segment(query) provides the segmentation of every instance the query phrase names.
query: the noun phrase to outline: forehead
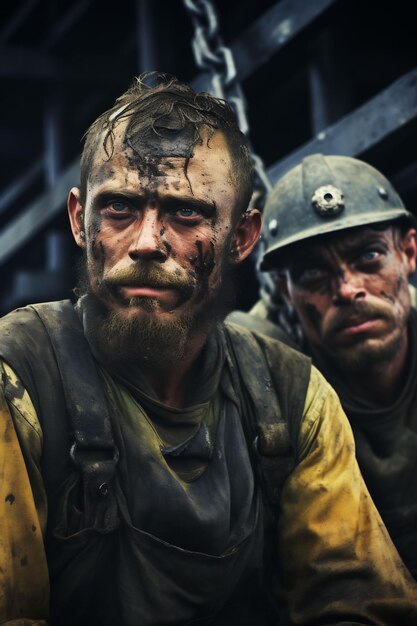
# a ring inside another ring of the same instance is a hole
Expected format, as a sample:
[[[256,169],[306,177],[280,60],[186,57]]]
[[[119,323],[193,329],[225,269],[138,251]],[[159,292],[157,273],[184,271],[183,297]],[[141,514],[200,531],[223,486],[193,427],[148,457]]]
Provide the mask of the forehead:
[[[201,128],[201,140],[196,143],[188,127],[184,134],[178,133],[174,138],[156,133],[133,133],[126,122],[117,125],[114,131],[113,143],[108,155],[104,147],[104,133],[98,142],[98,146],[93,158],[88,180],[88,188],[96,190],[102,186],[114,185],[127,187],[132,192],[150,188],[162,194],[166,191],[189,194],[202,196],[208,199],[215,196],[224,196],[227,201],[236,200],[236,191],[233,180],[231,156],[224,134],[216,130],[210,137],[209,129]]]

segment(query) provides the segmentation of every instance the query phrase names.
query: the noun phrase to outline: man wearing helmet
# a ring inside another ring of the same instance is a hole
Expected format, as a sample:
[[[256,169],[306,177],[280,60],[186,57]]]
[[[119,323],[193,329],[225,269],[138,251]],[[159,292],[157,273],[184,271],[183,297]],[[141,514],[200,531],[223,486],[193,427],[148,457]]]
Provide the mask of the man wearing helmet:
[[[417,423],[417,314],[412,305],[408,280],[416,266],[417,244],[413,217],[405,208],[401,199],[385,177],[366,163],[353,158],[315,154],[306,158],[278,182],[266,204],[263,236],[265,245],[260,270],[271,272],[270,279],[296,319],[299,348],[309,354],[337,391],[350,421],[355,437],[357,458],[365,481],[400,554],[413,575],[417,578]],[[256,317],[263,308],[269,323],[285,318],[272,293],[269,303],[258,305],[252,312]]]
[[[335,392],[306,357],[273,340],[222,321],[234,267],[247,258],[257,242],[261,228],[260,212],[246,209],[251,195],[251,164],[246,144],[229,105],[207,94],[198,94],[171,76],[140,76],[88,130],[82,156],[80,186],[69,191],[68,208],[73,237],[85,255],[76,306],[68,301],[26,306],[0,319],[0,624],[12,626],[184,626],[323,625],[414,626],[417,622],[417,586],[401,562],[365,486],[355,458],[352,434]]]

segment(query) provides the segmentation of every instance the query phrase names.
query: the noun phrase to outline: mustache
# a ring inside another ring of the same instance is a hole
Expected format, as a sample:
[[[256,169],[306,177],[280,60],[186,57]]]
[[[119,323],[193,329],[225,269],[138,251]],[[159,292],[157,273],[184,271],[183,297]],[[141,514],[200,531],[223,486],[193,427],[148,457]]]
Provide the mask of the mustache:
[[[386,319],[390,317],[388,307],[386,311],[383,306],[379,305],[377,306],[368,302],[356,302],[345,308],[340,310],[329,323],[327,329],[327,333],[334,333],[339,331],[349,324],[352,319],[357,318],[365,318],[370,320],[378,318],[381,319]]]
[[[102,285],[107,288],[112,290],[116,290],[120,287],[127,286],[138,287],[145,286],[159,288],[175,289],[179,291],[186,291],[193,290],[195,286],[195,281],[190,276],[167,272],[158,265],[141,265],[114,271],[102,280]]]

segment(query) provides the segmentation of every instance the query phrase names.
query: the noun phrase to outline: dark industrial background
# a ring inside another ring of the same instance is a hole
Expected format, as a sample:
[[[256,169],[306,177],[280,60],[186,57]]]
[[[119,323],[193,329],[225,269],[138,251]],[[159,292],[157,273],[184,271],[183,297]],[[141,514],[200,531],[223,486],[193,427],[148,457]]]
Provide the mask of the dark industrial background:
[[[68,188],[78,183],[78,164],[82,135],[91,122],[127,88],[135,75],[144,70],[161,70],[202,86],[205,80],[194,63],[191,46],[193,26],[181,0],[2,0],[0,8],[0,64],[1,82],[0,149],[0,314],[27,303],[72,297],[78,251],[70,236],[65,207]],[[222,39],[233,52],[238,78],[246,99],[252,148],[262,158],[273,183],[304,155],[314,152],[359,156],[380,169],[392,181],[413,213],[417,208],[417,49],[413,3],[408,0],[369,2],[356,0],[217,0],[216,5]],[[245,310],[257,299],[258,291],[253,261],[248,261],[240,271],[237,307]]]

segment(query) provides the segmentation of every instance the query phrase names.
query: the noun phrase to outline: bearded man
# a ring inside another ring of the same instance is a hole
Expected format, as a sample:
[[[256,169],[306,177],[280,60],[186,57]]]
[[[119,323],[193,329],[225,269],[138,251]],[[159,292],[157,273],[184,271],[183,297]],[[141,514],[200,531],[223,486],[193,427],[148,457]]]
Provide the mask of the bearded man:
[[[231,318],[246,324],[256,317],[258,330],[268,334],[271,324],[295,330],[291,340],[299,342],[299,349],[312,356],[313,361],[337,391],[354,432],[357,458],[366,483],[396,546],[413,576],[417,579],[417,404],[416,348],[417,315],[412,303],[414,290],[409,280],[416,268],[417,247],[415,218],[405,207],[399,195],[383,174],[363,161],[348,157],[316,154],[307,157],[278,181],[265,207],[263,269],[269,271],[275,288],[254,309],[251,315],[239,314]],[[277,305],[279,294],[285,299],[290,315]]]
[[[142,76],[88,130],[81,162],[81,185],[69,192],[68,207],[73,237],[84,253],[84,264],[75,306],[70,301],[29,306],[11,313],[1,321],[2,392],[1,399],[2,494],[0,623],[11,624],[158,626],[181,624],[341,624],[405,625],[417,622],[417,592],[384,527],[363,482],[354,455],[352,434],[335,393],[306,357],[273,340],[222,322],[230,301],[232,270],[252,252],[261,230],[260,212],[246,209],[251,195],[251,165],[246,143],[227,104],[166,76],[160,76],[154,85]]]

